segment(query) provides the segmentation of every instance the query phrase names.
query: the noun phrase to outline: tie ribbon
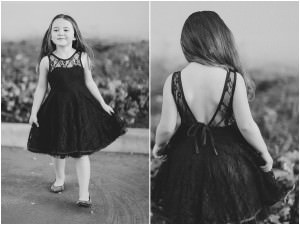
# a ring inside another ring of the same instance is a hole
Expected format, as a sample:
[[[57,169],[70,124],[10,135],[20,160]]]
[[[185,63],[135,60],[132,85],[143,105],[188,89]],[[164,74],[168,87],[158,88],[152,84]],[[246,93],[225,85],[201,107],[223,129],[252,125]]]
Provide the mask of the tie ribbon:
[[[206,146],[208,141],[206,140],[209,138],[210,143],[215,155],[218,155],[218,151],[217,153],[214,143],[214,139],[211,130],[211,128],[207,125],[203,123],[197,122],[190,126],[188,130],[187,131],[187,136],[193,137],[194,139],[196,153],[198,154],[200,153],[199,146],[199,142],[201,147],[204,146]],[[198,139],[199,135],[200,133],[200,139]]]

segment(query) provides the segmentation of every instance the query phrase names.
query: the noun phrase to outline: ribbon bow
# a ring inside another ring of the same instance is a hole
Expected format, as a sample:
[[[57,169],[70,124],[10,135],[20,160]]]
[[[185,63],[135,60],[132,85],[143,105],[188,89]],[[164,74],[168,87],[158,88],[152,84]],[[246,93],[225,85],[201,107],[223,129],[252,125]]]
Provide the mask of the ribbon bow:
[[[215,155],[218,155],[218,151],[217,153],[214,143],[214,139],[211,130],[209,126],[203,123],[197,122],[190,126],[188,130],[187,131],[187,136],[190,136],[194,138],[196,153],[199,154],[200,152],[198,144],[198,134],[202,134],[200,136],[200,141],[199,139],[200,146],[204,146],[207,145],[207,138],[211,139],[210,140],[210,143],[214,151]]]

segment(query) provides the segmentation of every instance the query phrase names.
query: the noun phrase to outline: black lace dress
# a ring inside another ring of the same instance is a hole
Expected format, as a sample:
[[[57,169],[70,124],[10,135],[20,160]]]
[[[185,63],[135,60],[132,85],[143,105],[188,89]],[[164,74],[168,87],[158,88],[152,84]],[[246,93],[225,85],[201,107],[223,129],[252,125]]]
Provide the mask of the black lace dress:
[[[40,107],[37,115],[39,127],[33,124],[30,131],[27,146],[28,150],[32,152],[48,154],[53,156],[62,158],[69,157],[79,157],[91,154],[105,147],[125,132],[124,124],[116,114],[110,115],[103,109],[101,105],[86,87],[84,77],[84,72],[81,60],[81,52],[77,51],[68,59],[62,59],[53,54],[49,54],[49,66],[48,79],[51,89],[47,97]]]
[[[166,152],[167,159],[161,165],[153,181],[152,194],[152,210],[157,214],[164,217],[168,223],[244,223],[254,219],[259,211],[265,206],[275,204],[283,195],[281,189],[277,183],[272,171],[267,173],[263,172],[259,166],[264,164],[263,160],[255,150],[244,139],[238,129],[233,115],[232,104],[236,81],[236,73],[228,70],[221,98],[217,109],[209,122],[205,124],[196,120],[187,103],[183,91],[180,72],[174,72],[172,79],[172,92],[181,120],[181,124],[167,145]]]

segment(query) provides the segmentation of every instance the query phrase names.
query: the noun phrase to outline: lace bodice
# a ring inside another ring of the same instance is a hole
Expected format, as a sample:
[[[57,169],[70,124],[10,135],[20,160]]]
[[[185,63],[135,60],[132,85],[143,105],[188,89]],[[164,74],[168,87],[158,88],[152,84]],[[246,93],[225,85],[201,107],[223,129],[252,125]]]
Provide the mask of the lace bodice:
[[[77,66],[82,67],[81,56],[81,52],[76,51],[72,56],[67,59],[62,59],[52,53],[48,56],[49,58],[49,72],[51,72],[56,68],[71,68]]]
[[[236,73],[230,70],[227,73],[221,98],[218,105],[216,110],[211,119],[207,125],[211,127],[226,126],[230,125],[235,122],[232,106],[233,98],[236,82]],[[181,118],[181,123],[190,124],[197,123],[197,121],[186,101],[183,90],[181,78],[181,72],[179,71],[173,74],[172,79],[172,92],[179,114]]]

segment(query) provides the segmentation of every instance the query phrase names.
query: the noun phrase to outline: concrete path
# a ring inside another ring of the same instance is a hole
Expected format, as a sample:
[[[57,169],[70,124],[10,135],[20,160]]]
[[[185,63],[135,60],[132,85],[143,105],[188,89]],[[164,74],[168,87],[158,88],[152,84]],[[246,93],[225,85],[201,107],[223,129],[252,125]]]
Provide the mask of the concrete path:
[[[44,223],[62,224],[71,223],[75,224],[80,223],[84,224],[95,223],[99,224],[104,223],[149,223],[149,176],[148,155],[142,154],[115,153],[101,152],[96,153],[91,156],[91,177],[90,190],[93,206],[91,209],[79,208],[75,203],[78,198],[78,187],[75,169],[74,160],[70,159],[67,160],[66,174],[66,189],[63,193],[59,194],[50,193],[48,189],[50,184],[54,179],[53,165],[49,156],[31,153],[22,149],[13,147],[2,147],[1,151],[2,157],[2,188],[1,223],[18,224],[37,223],[46,224]]]

